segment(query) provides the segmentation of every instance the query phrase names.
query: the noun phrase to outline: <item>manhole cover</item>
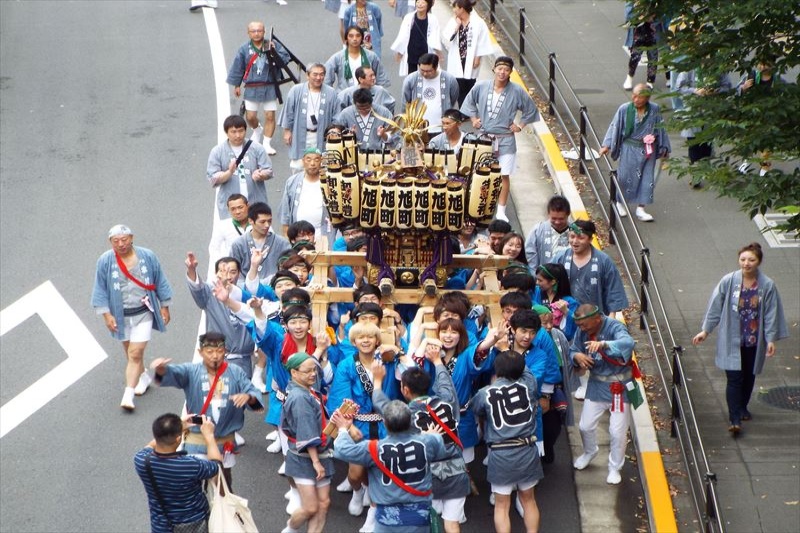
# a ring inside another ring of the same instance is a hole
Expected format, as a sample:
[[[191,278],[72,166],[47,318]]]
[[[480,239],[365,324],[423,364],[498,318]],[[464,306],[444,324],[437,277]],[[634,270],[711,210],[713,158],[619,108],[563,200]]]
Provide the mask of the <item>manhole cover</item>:
[[[784,386],[773,388],[759,394],[760,400],[772,406],[784,409],[788,409],[800,411],[800,386]]]

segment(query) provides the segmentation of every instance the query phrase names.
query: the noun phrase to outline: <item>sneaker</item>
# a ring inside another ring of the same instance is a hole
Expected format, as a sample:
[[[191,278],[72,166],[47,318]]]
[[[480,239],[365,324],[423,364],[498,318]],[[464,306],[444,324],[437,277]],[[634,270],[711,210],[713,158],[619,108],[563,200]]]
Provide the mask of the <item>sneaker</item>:
[[[144,394],[152,383],[152,379],[147,372],[143,372],[140,377],[137,384],[134,389],[134,393],[136,396],[140,396]]]
[[[281,529],[281,533],[299,533],[299,530],[291,528],[290,523],[290,519],[288,520],[287,521],[286,526],[282,531]]]
[[[290,498],[285,510],[287,514],[291,515],[302,507],[302,504],[299,493],[296,489],[290,489]]]
[[[585,452],[575,460],[574,464],[574,468],[578,470],[582,470],[586,468],[590,463],[597,455],[599,450],[595,450],[594,452],[590,453]]]
[[[520,517],[524,518],[524,508],[523,508],[518,492],[515,499],[515,507]]]
[[[120,407],[126,410],[131,412],[135,409],[134,402],[135,393],[134,392],[134,388],[130,387],[126,387],[123,397],[120,404]]]
[[[251,136],[251,140],[255,143],[257,143],[262,144],[264,139],[263,130],[263,128],[260,124],[258,127],[254,129]]]
[[[282,449],[280,439],[277,439],[271,443],[267,448],[268,453],[278,453],[282,451]]]
[[[643,207],[639,206],[636,210],[635,214],[636,214],[637,219],[643,222],[650,222],[654,221],[654,217],[645,211]]]
[[[284,475],[285,473],[285,465],[286,467],[285,459],[280,466],[277,472],[280,475]]]
[[[259,390],[263,394],[267,392],[266,385],[263,379],[263,371],[265,370],[257,366],[256,365],[255,371],[251,379],[251,382],[255,388]],[[273,438],[268,440],[274,440]]]
[[[575,391],[573,394],[574,398],[579,401],[584,401],[586,392],[586,387],[584,386],[579,386]]]
[[[633,77],[629,75],[627,75],[625,80],[623,84],[623,89],[628,90],[632,90],[633,88]]]
[[[615,469],[610,469],[607,478],[606,482],[609,484],[614,485],[620,484],[622,479],[619,471]]]
[[[359,529],[359,533],[373,533],[375,528],[376,522],[375,518],[376,508],[371,506],[368,511],[366,519],[364,525]]]
[[[267,154],[270,155],[276,155],[277,151],[271,146],[271,141],[270,141],[265,138],[263,143],[263,147],[264,147]]]
[[[265,436],[266,440],[271,441],[275,441],[278,439],[278,435],[277,430],[273,430]]]
[[[649,89],[654,89],[654,85],[653,82],[647,82],[646,84]]]
[[[358,490],[354,490],[352,495],[351,500],[348,505],[348,511],[350,515],[355,516],[360,516],[363,511],[363,501],[365,489],[363,486]]]
[[[235,442],[237,446],[241,446],[245,445],[246,442],[243,436],[242,436],[237,432],[236,431],[234,435],[235,437]]]
[[[619,217],[623,218],[627,216],[628,212],[625,204],[621,202],[616,202],[616,206],[618,213]]]
[[[336,491],[344,493],[353,491],[352,485],[350,484],[349,479],[345,478],[336,488]]]

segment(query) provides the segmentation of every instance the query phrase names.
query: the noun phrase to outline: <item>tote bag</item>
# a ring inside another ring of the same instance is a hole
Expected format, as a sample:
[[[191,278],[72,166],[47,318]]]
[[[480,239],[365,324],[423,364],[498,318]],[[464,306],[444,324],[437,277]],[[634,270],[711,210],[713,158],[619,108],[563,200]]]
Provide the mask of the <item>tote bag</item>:
[[[247,500],[236,495],[231,492],[221,471],[219,472],[211,501],[211,509],[208,524],[209,533],[259,533],[249,509]],[[224,496],[220,489],[224,487]]]

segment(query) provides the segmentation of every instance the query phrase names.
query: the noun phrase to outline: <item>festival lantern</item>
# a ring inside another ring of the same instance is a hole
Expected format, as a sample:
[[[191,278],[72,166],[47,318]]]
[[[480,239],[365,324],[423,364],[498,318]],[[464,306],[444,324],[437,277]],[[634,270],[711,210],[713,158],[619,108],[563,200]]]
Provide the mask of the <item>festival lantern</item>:
[[[378,215],[379,213],[378,222],[381,229],[391,229],[395,228],[397,211],[397,184],[395,179],[389,178],[381,179],[380,186],[379,197],[380,201]]]
[[[414,180],[413,189],[413,228],[421,230],[428,230],[430,226],[430,221],[431,185],[431,180],[427,178],[418,178]]]
[[[342,149],[343,165],[358,165],[358,149],[357,140],[354,133],[351,131],[344,131],[342,134]]]
[[[380,189],[380,181],[377,176],[373,175],[364,178],[361,182],[361,201],[360,226],[365,229],[373,229],[378,226]]]
[[[358,172],[351,164],[342,170],[340,182],[340,197],[342,217],[346,220],[358,220],[360,212],[360,196]]]
[[[457,233],[463,227],[464,213],[464,188],[462,183],[458,181],[452,180],[447,182],[447,218],[446,225],[449,232]]]
[[[430,222],[429,229],[434,232],[446,230],[447,182],[444,178],[439,180],[432,180],[431,185],[430,216]]]
[[[397,206],[396,217],[396,228],[399,230],[410,230],[413,226],[413,204],[414,186],[413,188],[414,178],[406,177],[397,180],[396,185]]]
[[[489,204],[489,195],[491,188],[491,174],[490,167],[477,165],[469,181],[468,205],[467,214],[470,218],[477,220],[481,220],[486,217],[488,202]]]

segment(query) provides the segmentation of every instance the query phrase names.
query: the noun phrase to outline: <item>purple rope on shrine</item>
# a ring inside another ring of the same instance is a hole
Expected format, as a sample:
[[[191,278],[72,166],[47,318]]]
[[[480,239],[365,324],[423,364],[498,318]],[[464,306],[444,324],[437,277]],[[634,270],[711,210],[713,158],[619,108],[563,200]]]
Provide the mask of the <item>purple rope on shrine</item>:
[[[445,232],[440,232],[434,236],[433,254],[433,258],[430,264],[425,268],[420,276],[420,282],[423,283],[428,279],[432,279],[436,282],[436,268],[440,265],[449,265],[452,261],[452,248],[449,234]]]
[[[378,281],[379,280],[389,277],[394,283],[395,277],[394,273],[388,264],[387,265],[384,259],[384,244],[379,230],[377,230],[368,234],[368,241],[366,258],[368,262],[374,265],[379,265]]]

